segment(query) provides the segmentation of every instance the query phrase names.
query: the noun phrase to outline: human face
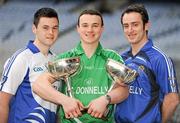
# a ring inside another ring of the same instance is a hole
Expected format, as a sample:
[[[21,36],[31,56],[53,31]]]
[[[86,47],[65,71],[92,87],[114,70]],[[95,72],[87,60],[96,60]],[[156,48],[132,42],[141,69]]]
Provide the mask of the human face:
[[[140,14],[136,12],[132,12],[128,13],[125,13],[122,19],[124,33],[126,37],[130,44],[134,45],[136,44],[140,44],[138,45],[142,44],[147,41],[147,36],[146,31],[148,30],[149,26],[149,22],[144,25],[143,24],[142,18]]]
[[[59,30],[59,26],[58,26],[59,24],[57,18],[53,17],[52,18],[46,17],[41,17],[37,26],[37,28],[34,24],[32,30],[36,37],[35,39],[35,43],[38,47],[39,45],[39,48],[50,48],[55,42],[58,36]]]
[[[80,36],[81,40],[82,43],[87,44],[92,44],[96,43],[96,45],[99,41],[101,35],[103,31],[103,27],[101,23],[102,23],[101,20],[101,18],[100,17],[96,15],[85,14],[81,16],[79,20],[79,27],[77,24],[77,30]]]

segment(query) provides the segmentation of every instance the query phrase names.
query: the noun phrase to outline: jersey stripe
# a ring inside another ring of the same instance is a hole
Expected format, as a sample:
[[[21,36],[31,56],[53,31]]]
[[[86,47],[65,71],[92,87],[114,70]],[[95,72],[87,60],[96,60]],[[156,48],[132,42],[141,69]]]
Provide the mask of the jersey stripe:
[[[7,62],[9,62],[5,64],[5,66],[4,70],[2,74],[1,85],[0,84],[0,89],[1,91],[3,87],[5,82],[7,81],[7,77],[11,67],[13,63],[19,54],[25,50],[27,48],[24,48],[19,50],[15,53],[14,54]]]
[[[7,64],[3,73],[4,76],[7,76],[12,65],[15,60],[19,54],[25,50],[27,49],[25,48],[18,50],[9,60]]]
[[[171,69],[170,67],[171,73],[172,73],[170,78],[168,79],[172,80],[171,86],[171,90],[172,88],[173,92],[177,92],[175,84],[175,78],[173,77],[175,77],[174,73],[174,69],[173,64],[170,58],[168,59],[169,63],[170,65],[171,63]]]
[[[177,92],[177,91],[173,85],[175,85],[174,79],[171,78],[174,78],[174,75],[172,63],[162,50],[161,50],[155,46],[152,47],[152,48],[159,52],[161,55],[162,53],[162,55],[165,59],[168,70],[168,76],[170,77],[169,81],[170,79],[170,84],[172,92]],[[172,69],[172,70],[171,71],[171,69]]]

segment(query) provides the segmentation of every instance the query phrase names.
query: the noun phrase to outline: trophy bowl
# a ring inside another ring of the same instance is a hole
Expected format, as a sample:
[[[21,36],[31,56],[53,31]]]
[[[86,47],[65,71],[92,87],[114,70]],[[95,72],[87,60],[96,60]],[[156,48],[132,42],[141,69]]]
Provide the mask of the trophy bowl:
[[[53,75],[55,79],[60,80],[60,79],[64,79],[65,82],[67,86],[67,90],[68,96],[73,97],[73,91],[72,93],[71,83],[69,79],[69,77],[71,77],[76,74],[79,70],[80,66],[80,58],[78,57],[74,57],[70,58],[66,58],[60,59],[50,62],[48,62],[47,68],[48,66],[48,71]],[[72,118],[74,119],[76,123],[83,123],[77,118]]]
[[[75,57],[71,58],[66,58],[60,59],[50,62],[48,62],[48,70],[56,79],[60,79],[66,77],[72,76],[77,72],[80,67],[80,58],[78,57]]]
[[[132,82],[136,77],[138,75],[136,71],[131,69],[123,64],[114,60],[110,59],[108,59],[106,64],[106,68],[109,74],[117,83],[122,84],[122,83],[125,84],[130,85]],[[120,80],[121,81],[116,81],[116,80]]]

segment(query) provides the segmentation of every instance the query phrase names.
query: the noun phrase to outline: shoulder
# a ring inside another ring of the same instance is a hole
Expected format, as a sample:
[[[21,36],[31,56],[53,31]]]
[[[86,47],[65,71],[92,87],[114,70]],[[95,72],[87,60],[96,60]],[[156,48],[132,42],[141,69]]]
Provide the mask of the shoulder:
[[[102,49],[102,52],[101,52],[106,58],[110,58],[121,62],[123,63],[123,60],[121,56],[115,51],[111,49]]]
[[[170,59],[169,56],[166,55],[165,52],[164,52],[159,48],[157,46],[153,46],[150,52],[149,51],[149,55],[151,58],[149,59],[154,60],[158,62],[164,62],[162,61],[166,62]]]
[[[30,50],[26,48],[22,48],[22,49],[17,50],[11,57],[7,59],[4,65],[4,70],[6,68],[10,68],[14,66],[18,67],[22,67],[22,66],[26,65],[26,62],[27,64],[30,60],[31,54],[32,54]]]
[[[75,57],[76,55],[75,50],[77,49],[74,48],[70,50],[62,53],[57,54],[55,58],[55,59],[59,59],[66,58]]]
[[[122,56],[123,60],[126,60],[129,56],[129,54],[130,50],[128,49],[126,50],[121,53],[121,58]]]
[[[102,49],[102,51],[103,55],[110,56],[108,57],[113,56],[119,56],[119,54],[115,51],[111,49]]]
[[[32,53],[29,49],[25,48],[23,48],[18,50],[8,59],[10,60],[7,60],[12,62],[15,61],[20,62],[25,60],[29,60],[29,59],[32,54]]]
[[[162,73],[161,71],[165,72],[166,71],[170,71],[170,69],[174,69],[174,65],[172,59],[163,52],[162,50],[155,46],[153,46],[151,52],[149,52],[150,60],[151,63],[153,68],[154,68],[154,71],[158,73]]]

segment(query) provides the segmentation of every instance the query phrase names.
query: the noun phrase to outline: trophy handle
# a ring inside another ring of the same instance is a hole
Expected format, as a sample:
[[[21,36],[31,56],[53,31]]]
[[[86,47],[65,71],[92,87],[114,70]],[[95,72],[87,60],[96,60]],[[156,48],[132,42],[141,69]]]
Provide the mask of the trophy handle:
[[[66,77],[64,77],[67,87],[67,92],[70,97],[73,97],[72,90],[70,83],[70,81],[69,77],[64,76]]]
[[[67,92],[69,96],[69,97],[73,98],[72,89],[71,88],[70,81],[69,77],[65,76],[64,79],[67,85]],[[77,118],[73,118],[73,120],[77,123],[83,123]]]
[[[77,118],[73,118],[76,122],[77,123],[83,123]]]
[[[111,91],[116,83],[113,79],[112,82],[112,83],[110,87],[107,92],[107,93]]]

